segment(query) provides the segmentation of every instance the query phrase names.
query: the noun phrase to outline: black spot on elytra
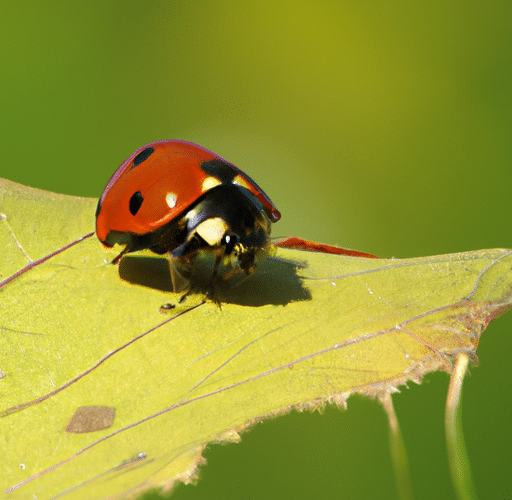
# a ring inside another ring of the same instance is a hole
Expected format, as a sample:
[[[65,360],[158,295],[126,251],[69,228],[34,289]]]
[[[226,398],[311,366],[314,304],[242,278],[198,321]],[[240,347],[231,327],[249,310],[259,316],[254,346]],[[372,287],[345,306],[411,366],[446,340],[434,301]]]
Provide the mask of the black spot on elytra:
[[[138,212],[142,204],[144,199],[140,191],[138,191],[134,193],[130,199],[129,204],[129,209],[131,214],[134,215]]]
[[[134,159],[133,162],[133,168],[137,166],[143,162],[151,156],[155,150],[153,147],[147,147],[139,153],[137,155]]]
[[[215,159],[201,164],[201,168],[205,173],[218,179],[221,183],[226,184],[232,183],[233,179],[239,172],[229,163],[225,161],[219,159]]]

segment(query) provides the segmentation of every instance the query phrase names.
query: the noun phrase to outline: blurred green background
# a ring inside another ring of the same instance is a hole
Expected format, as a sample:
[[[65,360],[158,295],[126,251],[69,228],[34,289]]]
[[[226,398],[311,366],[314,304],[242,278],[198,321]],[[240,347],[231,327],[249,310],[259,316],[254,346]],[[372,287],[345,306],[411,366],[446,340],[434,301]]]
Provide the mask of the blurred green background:
[[[495,247],[512,247],[510,190],[512,186],[512,2],[457,1],[312,1],[278,2],[144,1],[32,2],[3,0],[0,27],[2,125],[0,176],[42,189],[96,198],[117,166],[133,151],[147,142],[175,137],[197,142],[241,167],[262,186],[284,215],[273,231],[275,236],[297,236],[386,256],[410,257]],[[386,416],[375,402],[352,397],[347,413],[329,407],[324,414],[294,413],[262,424],[243,436],[242,444],[210,447],[198,486],[178,486],[173,499],[343,498],[397,498],[387,443]],[[487,329],[478,348],[482,366],[472,369],[464,388],[463,421],[476,487],[481,498],[510,498],[512,491],[511,371],[510,367],[512,312]],[[435,373],[420,387],[413,385],[394,398],[409,455],[415,498],[452,498],[442,419],[449,376]]]

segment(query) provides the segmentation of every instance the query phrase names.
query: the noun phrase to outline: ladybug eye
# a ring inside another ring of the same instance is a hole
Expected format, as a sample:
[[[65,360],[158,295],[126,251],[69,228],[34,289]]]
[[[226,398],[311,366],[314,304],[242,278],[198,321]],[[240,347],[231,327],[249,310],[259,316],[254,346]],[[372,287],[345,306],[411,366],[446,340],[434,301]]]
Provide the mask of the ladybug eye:
[[[144,199],[140,191],[138,191],[134,193],[130,199],[129,204],[129,208],[130,212],[132,215],[136,215],[140,208],[142,204]]]
[[[143,162],[150,157],[155,150],[153,147],[147,147],[139,153],[137,155],[134,159],[133,162],[133,166],[132,168],[137,166]]]

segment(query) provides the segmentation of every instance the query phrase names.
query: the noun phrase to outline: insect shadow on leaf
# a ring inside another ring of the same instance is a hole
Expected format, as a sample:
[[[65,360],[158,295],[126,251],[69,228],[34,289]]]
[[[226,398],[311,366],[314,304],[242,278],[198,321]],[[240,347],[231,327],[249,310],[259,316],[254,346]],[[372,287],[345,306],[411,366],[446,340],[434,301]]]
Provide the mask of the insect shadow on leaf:
[[[285,305],[291,302],[311,300],[311,295],[308,289],[304,287],[301,279],[296,270],[304,266],[299,263],[270,257],[261,263],[256,272],[233,287],[220,292],[220,302],[256,307],[266,305]],[[126,255],[119,264],[119,275],[121,279],[131,284],[151,288],[169,293],[173,292],[172,280],[168,260],[164,258]],[[194,291],[200,293],[206,293],[206,291],[199,288]]]

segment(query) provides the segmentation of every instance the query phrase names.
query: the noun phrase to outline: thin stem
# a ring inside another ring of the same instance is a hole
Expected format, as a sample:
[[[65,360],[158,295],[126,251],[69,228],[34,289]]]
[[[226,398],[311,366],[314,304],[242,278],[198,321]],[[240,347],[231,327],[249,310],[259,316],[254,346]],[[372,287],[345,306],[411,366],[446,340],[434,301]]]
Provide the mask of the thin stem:
[[[389,419],[389,433],[391,456],[399,498],[402,500],[408,500],[413,499],[411,482],[406,451],[405,446],[396,415],[391,397],[388,393],[382,400],[383,405]]]
[[[460,406],[463,378],[467,371],[469,359],[468,355],[460,352],[457,356],[454,368],[451,376],[447,399],[445,418],[445,427],[448,452],[448,456],[453,483],[459,500],[469,500],[476,499],[475,489],[473,484],[469,461],[466,450],[462,428],[462,421],[460,411]]]

